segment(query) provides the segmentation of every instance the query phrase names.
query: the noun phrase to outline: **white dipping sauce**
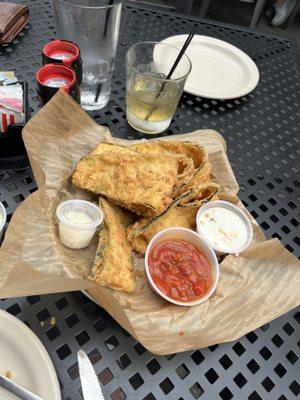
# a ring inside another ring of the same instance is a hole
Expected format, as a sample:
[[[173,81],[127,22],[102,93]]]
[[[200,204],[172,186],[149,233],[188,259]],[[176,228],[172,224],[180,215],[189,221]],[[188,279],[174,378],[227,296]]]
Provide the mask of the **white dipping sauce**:
[[[59,225],[59,237],[63,245],[72,249],[81,249],[87,247],[90,243],[95,233],[97,228],[102,222],[103,218],[103,214],[99,207],[94,204],[84,200],[76,199],[63,202],[59,205],[56,211],[56,214]]]
[[[58,51],[56,52],[52,52],[54,53],[50,54],[50,57],[54,59],[61,60],[71,59],[73,56],[73,54],[64,52],[60,52]]]
[[[66,79],[59,77],[53,77],[48,79],[43,83],[45,87],[46,86],[56,88],[64,87],[67,86],[68,82]]]
[[[85,213],[81,211],[67,211],[69,212],[65,212],[64,216],[66,220],[67,220],[73,224],[80,224],[78,225],[90,224],[93,220]]]
[[[198,223],[199,228],[206,239],[211,245],[230,253],[237,252],[244,247],[248,239],[248,231],[245,223],[242,218],[233,211],[230,210],[223,207],[211,207],[205,211],[199,216]]]
[[[93,221],[88,215],[83,212],[77,211],[69,211],[64,214],[65,219],[72,224],[81,225],[83,226],[77,228],[67,225],[62,222],[59,225],[59,233],[61,242],[66,246],[73,249],[80,249],[88,246],[95,232],[95,229],[85,229],[85,226],[91,224]]]

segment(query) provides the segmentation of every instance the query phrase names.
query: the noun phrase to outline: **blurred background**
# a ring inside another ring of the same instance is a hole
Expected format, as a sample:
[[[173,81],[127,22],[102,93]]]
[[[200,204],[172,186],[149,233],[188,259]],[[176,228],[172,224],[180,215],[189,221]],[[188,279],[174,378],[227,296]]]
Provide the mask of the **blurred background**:
[[[267,32],[296,38],[300,46],[300,0],[130,0],[136,3],[142,3],[166,9],[166,10],[178,12],[211,20],[237,25],[243,27],[250,27],[262,32]]]

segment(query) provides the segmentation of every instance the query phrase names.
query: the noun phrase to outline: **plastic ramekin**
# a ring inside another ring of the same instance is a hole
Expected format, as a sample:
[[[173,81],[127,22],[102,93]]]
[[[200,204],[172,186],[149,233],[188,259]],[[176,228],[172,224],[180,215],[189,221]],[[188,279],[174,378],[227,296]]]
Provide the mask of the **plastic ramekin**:
[[[218,200],[206,203],[199,208],[196,218],[197,231],[205,243],[211,247],[215,252],[217,256],[228,254],[238,254],[245,250],[251,244],[253,237],[253,231],[251,223],[249,219],[245,213],[241,209],[235,205],[229,202],[221,200]],[[247,230],[247,239],[243,246],[232,251],[228,250],[229,249],[219,247],[210,242],[205,236],[205,232],[202,231],[201,226],[199,222],[199,219],[202,214],[209,209],[214,207],[218,207],[225,208],[233,212],[238,215],[245,225]]]
[[[166,300],[174,304],[182,306],[192,306],[201,304],[211,297],[211,296],[216,290],[219,278],[219,264],[216,256],[211,247],[207,245],[197,233],[189,229],[178,227],[173,227],[162,230],[155,235],[148,244],[145,256],[145,270],[149,285],[156,293]],[[214,278],[213,283],[208,293],[198,299],[188,302],[178,301],[166,295],[158,288],[153,280],[149,268],[148,259],[152,248],[158,243],[168,239],[176,239],[183,240],[195,246],[206,258],[212,270]]]
[[[74,249],[81,249],[87,247],[90,243],[94,235],[96,230],[103,220],[103,214],[98,206],[85,200],[73,199],[74,200],[69,200],[62,203],[57,207],[56,214],[59,225],[59,236],[62,243],[67,247]],[[69,211],[85,213],[92,222],[87,223],[73,223],[65,216]]]

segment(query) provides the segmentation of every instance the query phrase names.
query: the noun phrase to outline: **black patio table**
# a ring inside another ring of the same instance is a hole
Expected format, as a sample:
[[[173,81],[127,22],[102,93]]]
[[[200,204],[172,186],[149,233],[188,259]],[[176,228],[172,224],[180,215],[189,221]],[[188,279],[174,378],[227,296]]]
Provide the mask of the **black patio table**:
[[[57,371],[64,400],[82,399],[76,361],[77,349],[82,348],[91,355],[105,395],[105,399],[184,400],[192,399],[287,400],[299,398],[300,390],[299,334],[300,310],[295,309],[234,342],[212,346],[204,349],[166,356],[154,356],[125,331],[103,310],[80,293],[63,293],[59,294],[1,300],[0,307],[24,321],[39,337],[49,352]],[[114,135],[131,139],[137,137],[127,125],[125,114],[124,55],[126,49],[135,42],[147,40],[160,40],[169,36],[188,32],[196,22],[199,33],[225,40],[242,49],[256,62],[260,72],[259,86],[249,95],[229,101],[210,100],[184,94],[168,132],[188,132],[201,128],[212,128],[220,132],[227,141],[229,157],[240,186],[240,198],[269,238],[278,237],[288,250],[299,256],[297,201],[299,197],[299,164],[297,160],[297,134],[299,130],[299,56],[297,44],[294,40],[271,36],[244,29],[213,23],[127,3],[124,7],[121,26],[119,45],[110,104],[92,115],[98,123],[109,126]],[[0,69],[14,69],[20,80],[28,81],[31,112],[38,110],[34,73],[41,64],[41,47],[55,36],[50,3],[46,0],[21,1],[29,5],[31,14],[29,26],[9,45],[0,46]],[[6,207],[9,220],[16,207],[37,188],[30,168],[12,171],[0,171],[0,199]]]

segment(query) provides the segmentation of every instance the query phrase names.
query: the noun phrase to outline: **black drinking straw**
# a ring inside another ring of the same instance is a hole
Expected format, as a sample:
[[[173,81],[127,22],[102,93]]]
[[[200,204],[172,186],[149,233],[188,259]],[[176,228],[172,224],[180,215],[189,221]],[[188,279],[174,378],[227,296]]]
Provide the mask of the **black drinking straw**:
[[[105,22],[104,31],[104,37],[107,37],[108,30],[108,26],[111,10],[111,8],[110,7],[107,11]],[[102,84],[100,81],[97,86],[95,98],[95,102],[97,102],[101,91]],[[113,5],[114,1],[115,0],[108,0],[108,6]]]
[[[155,98],[156,101],[159,96],[160,96],[167,82],[171,77],[176,68],[180,61],[186,50],[193,38],[196,31],[197,27],[198,26],[194,25],[186,40],[179,53],[165,80]],[[155,107],[154,103],[152,107],[149,111],[145,119],[146,120],[148,120],[152,114],[155,108]]]

